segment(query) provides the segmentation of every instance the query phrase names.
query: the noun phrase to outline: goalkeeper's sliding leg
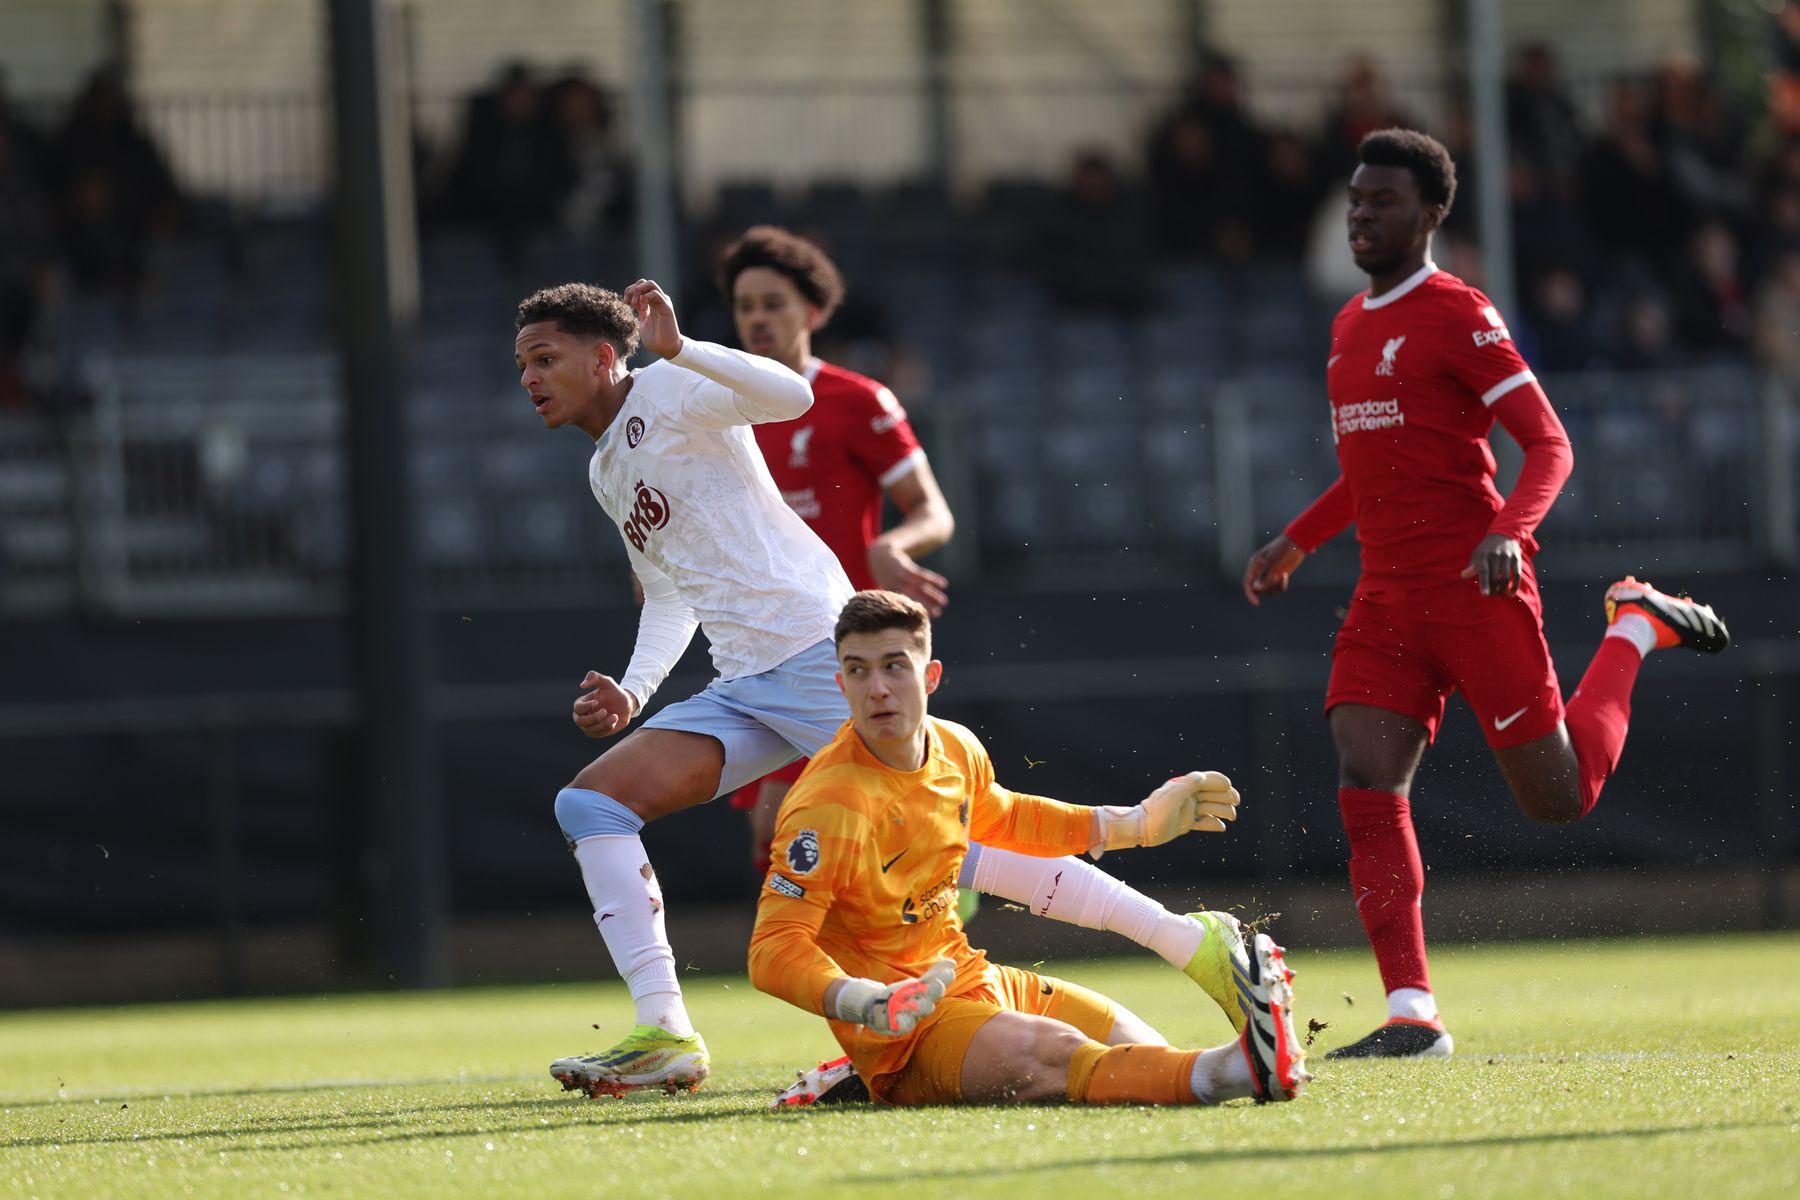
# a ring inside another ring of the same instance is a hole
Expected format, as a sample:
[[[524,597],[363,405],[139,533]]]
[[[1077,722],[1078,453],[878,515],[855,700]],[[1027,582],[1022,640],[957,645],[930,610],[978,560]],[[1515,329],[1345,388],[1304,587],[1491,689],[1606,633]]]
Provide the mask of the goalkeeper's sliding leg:
[[[1242,992],[1249,1019],[1243,1034],[1233,1042],[1203,1050],[1172,1049],[1133,1015],[1096,994],[1056,980],[1016,971],[1047,1001],[1012,996],[1000,1005],[950,997],[921,1022],[910,1054],[900,1070],[884,1073],[870,1063],[871,1089],[876,1101],[902,1105],[971,1103],[1214,1104],[1247,1097],[1260,1103],[1293,1100],[1308,1079],[1292,1016],[1292,977],[1281,951],[1266,934],[1255,935]]]
[[[1202,987],[1241,1034],[1244,1027],[1235,980],[1236,974],[1249,968],[1239,922],[1228,913],[1213,911],[1180,915],[1086,861],[1072,856],[1050,860],[972,843],[964,860],[958,887],[1010,900],[1036,915],[1086,928],[1113,932],[1153,951]]]

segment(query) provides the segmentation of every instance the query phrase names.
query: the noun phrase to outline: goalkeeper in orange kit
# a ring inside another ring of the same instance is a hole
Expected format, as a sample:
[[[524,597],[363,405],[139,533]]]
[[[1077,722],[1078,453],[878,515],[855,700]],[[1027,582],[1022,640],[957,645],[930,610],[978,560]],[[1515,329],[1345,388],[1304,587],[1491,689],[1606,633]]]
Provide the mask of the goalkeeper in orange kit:
[[[1239,799],[1224,775],[1200,771],[1169,781],[1138,806],[1093,808],[1009,791],[995,782],[988,754],[969,729],[926,715],[927,696],[939,685],[943,664],[931,659],[929,618],[918,602],[894,593],[864,590],[846,604],[834,630],[839,676],[852,716],[804,773],[782,806],[749,954],[750,979],[759,989],[826,1017],[874,1101],[912,1105],[970,1102],[1211,1103],[1251,1096],[1260,1102],[1291,1100],[1308,1078],[1292,1018],[1291,973],[1271,938],[1257,933],[1236,988],[1246,1022],[1238,1040],[1207,1050],[1175,1050],[1141,1019],[1102,995],[1057,979],[991,963],[968,942],[955,915],[959,873],[970,839],[1045,858],[1160,843],[1194,830],[1223,831]]]

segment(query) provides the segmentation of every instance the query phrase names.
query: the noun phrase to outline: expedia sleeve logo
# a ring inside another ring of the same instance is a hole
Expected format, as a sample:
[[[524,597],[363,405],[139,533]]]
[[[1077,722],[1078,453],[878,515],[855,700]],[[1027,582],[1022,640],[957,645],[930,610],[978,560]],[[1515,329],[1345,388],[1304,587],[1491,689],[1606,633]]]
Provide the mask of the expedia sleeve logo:
[[[804,829],[798,832],[786,848],[785,857],[788,866],[792,872],[798,875],[807,875],[816,868],[820,860],[820,849],[818,835],[814,830]]]
[[[666,525],[669,519],[669,509],[666,497],[659,489],[650,486],[640,480],[635,485],[636,492],[633,510],[622,526],[623,532],[634,548],[641,552],[645,549],[650,534]]]

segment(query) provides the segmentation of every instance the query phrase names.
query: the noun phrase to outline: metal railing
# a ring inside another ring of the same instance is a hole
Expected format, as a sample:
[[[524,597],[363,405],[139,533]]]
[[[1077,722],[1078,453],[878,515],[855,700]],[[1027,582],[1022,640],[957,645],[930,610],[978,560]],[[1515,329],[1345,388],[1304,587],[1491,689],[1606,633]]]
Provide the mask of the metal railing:
[[[118,359],[101,375],[93,408],[57,427],[17,418],[0,422],[0,611],[191,615],[326,611],[343,603],[347,533],[339,386],[329,355]],[[1068,575],[1070,564],[1101,555],[1189,575],[1209,559],[1232,581],[1252,549],[1317,495],[1336,474],[1320,384],[1307,378],[1235,379],[1208,386],[1197,374],[1187,388],[1114,388],[1098,408],[1045,412],[1037,395],[982,399],[951,384],[919,416],[960,523],[958,578]],[[1800,434],[1788,389],[1745,369],[1647,375],[1580,375],[1546,382],[1576,442],[1577,469],[1541,534],[1556,562],[1602,573],[1657,560],[1697,571],[1795,563]],[[544,431],[525,405],[478,394],[416,407],[414,471],[432,593],[444,607],[553,604],[577,585],[615,586],[624,574],[623,550],[585,486],[586,439]],[[1342,538],[1305,575],[1309,582],[1340,584],[1355,567],[1352,539]]]

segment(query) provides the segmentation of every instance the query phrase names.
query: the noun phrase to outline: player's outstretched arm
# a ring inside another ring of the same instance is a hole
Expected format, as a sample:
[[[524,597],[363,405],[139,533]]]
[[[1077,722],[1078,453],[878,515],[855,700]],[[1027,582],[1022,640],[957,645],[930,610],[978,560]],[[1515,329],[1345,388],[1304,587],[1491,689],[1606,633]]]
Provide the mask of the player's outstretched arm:
[[[1280,594],[1286,591],[1291,574],[1308,556],[1286,533],[1277,536],[1254,553],[1247,564],[1243,582],[1244,592],[1251,605],[1258,605],[1262,596]]]
[[[624,298],[639,316],[642,345],[662,358],[721,385],[727,392],[690,398],[683,415],[702,428],[722,429],[730,426],[796,419],[810,409],[814,398],[807,380],[773,359],[682,336],[670,298],[654,280],[640,279],[625,290]]]
[[[932,1012],[954,978],[955,965],[950,959],[939,959],[918,978],[886,984],[863,978],[847,977],[833,983],[825,996],[826,1006],[840,1020],[866,1026],[872,1033],[886,1037],[902,1036],[911,1032],[917,1023]]]
[[[1108,806],[1095,808],[1095,840],[1088,853],[1097,860],[1108,850],[1163,844],[1186,833],[1197,831],[1224,832],[1227,822],[1235,820],[1241,797],[1226,775],[1213,771],[1196,771],[1168,780],[1137,806]]]
[[[639,279],[624,290],[623,298],[639,317],[641,345],[662,358],[671,358],[680,353],[683,339],[670,298],[654,280]]]

